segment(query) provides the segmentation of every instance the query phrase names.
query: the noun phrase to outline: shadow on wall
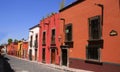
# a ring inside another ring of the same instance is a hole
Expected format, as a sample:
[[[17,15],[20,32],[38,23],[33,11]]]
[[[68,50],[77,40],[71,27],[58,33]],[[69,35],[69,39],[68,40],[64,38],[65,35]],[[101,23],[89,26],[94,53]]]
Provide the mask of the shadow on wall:
[[[15,72],[11,67],[9,63],[8,62],[9,59],[8,58],[1,55],[0,56],[0,72]]]

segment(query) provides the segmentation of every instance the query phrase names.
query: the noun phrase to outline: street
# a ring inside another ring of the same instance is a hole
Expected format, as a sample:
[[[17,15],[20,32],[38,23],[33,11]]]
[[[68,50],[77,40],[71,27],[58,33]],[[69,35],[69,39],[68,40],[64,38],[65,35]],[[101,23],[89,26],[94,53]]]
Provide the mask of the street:
[[[65,72],[65,71],[52,68],[49,67],[45,65],[37,63],[38,62],[32,62],[25,60],[20,59],[15,57],[9,56],[7,55],[6,57],[9,59],[8,62],[13,70],[16,72]]]

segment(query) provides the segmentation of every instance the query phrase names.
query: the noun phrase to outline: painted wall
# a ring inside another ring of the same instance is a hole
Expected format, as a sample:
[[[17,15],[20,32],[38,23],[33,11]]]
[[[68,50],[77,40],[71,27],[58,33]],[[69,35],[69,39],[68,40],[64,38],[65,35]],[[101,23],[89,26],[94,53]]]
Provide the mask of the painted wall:
[[[120,39],[119,32],[120,34],[120,4],[119,0],[111,0],[107,1],[99,0],[86,0],[84,1],[64,10],[60,12],[60,18],[64,18],[65,20],[65,24],[72,23],[73,25],[73,37],[74,47],[70,49],[69,50],[69,66],[71,67],[83,69],[89,70],[97,72],[119,72],[120,70],[120,52],[119,54],[120,49],[119,47]],[[86,45],[88,45],[88,35],[89,29],[88,31],[89,26],[88,22],[88,18],[93,17],[97,15],[101,15],[101,8],[94,4],[100,4],[104,5],[103,25],[102,34],[103,35],[102,38],[104,42],[103,43],[103,48],[101,48],[100,56],[100,60],[102,63],[91,62],[91,63],[86,62]],[[113,30],[115,31],[119,34],[115,36],[110,36],[110,32]],[[63,26],[59,26],[61,27],[61,33],[64,39],[64,35],[62,31],[63,30]],[[61,24],[63,24],[63,21],[61,21]],[[62,41],[64,42],[64,40]]]
[[[28,42],[22,42],[23,46],[22,44],[23,54],[23,58],[28,58],[28,53],[27,55],[28,51]]]
[[[102,38],[104,41],[103,48],[101,50],[101,61],[104,62],[119,63],[120,65],[120,52],[119,54],[120,48],[119,49],[120,37],[119,35],[120,31],[120,5],[119,0],[111,0],[107,1],[103,0],[86,0],[73,6],[67,9],[60,12],[60,18],[64,18],[65,20],[65,24],[72,23],[73,25],[73,35],[74,47],[69,50],[69,57],[72,58],[76,58],[86,60],[86,45],[88,44],[87,39],[88,41],[88,30],[89,32],[88,27],[89,29],[88,22],[88,18],[93,17],[97,15],[101,15],[101,8],[98,6],[94,4],[103,4],[104,6],[104,16],[103,29],[102,34],[103,34]],[[111,36],[109,35],[111,30],[113,30],[117,31],[118,35],[116,36]],[[63,29],[63,26],[61,26],[61,30]],[[62,34],[63,35],[64,35],[63,32],[61,32]],[[63,22],[60,23],[63,24]]]
[[[7,53],[11,55],[17,56],[18,43],[13,42],[7,45]]]
[[[35,39],[37,33],[38,37],[38,40],[39,38],[39,27],[37,26],[29,30],[29,36],[28,43],[29,41],[28,48],[28,56],[29,54],[29,50],[32,49],[32,53],[33,59],[34,61],[35,51],[34,43]],[[30,39],[32,35],[32,47],[30,47]],[[39,47],[39,40],[38,41],[38,49]]]
[[[50,17],[44,18],[44,19],[40,21],[40,36],[39,34],[40,38],[39,40],[40,40],[39,46],[40,44],[39,51],[39,61],[42,62],[42,48],[45,48],[46,50],[45,55],[46,53],[45,60],[46,58],[46,63],[50,63],[50,58],[51,54],[50,50],[51,40],[51,33],[52,29],[55,29],[56,30],[55,34],[56,34],[55,38],[56,50],[57,50],[56,55],[56,60],[55,58],[56,64],[59,64],[60,50],[60,43],[58,39],[59,34],[60,36],[59,31],[59,15],[60,14],[56,13],[49,16]],[[46,44],[44,47],[42,44],[43,32],[46,32]]]

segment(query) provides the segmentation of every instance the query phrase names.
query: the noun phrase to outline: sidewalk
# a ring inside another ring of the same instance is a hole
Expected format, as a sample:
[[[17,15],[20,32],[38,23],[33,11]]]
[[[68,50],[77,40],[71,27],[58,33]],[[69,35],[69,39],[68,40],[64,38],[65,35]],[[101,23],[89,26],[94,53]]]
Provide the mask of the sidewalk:
[[[66,71],[67,72],[94,72],[92,71],[84,70],[80,69],[70,68],[65,66],[61,66],[52,64],[47,64],[35,61],[29,61],[31,60],[21,58],[14,56],[9,55],[9,56],[17,58],[23,60],[31,62],[36,63],[43,65],[45,65],[51,68],[53,68]]]
[[[70,68],[65,66],[61,66],[52,64],[44,64],[50,67],[62,70],[69,72],[94,72],[92,71],[84,70],[80,69]]]

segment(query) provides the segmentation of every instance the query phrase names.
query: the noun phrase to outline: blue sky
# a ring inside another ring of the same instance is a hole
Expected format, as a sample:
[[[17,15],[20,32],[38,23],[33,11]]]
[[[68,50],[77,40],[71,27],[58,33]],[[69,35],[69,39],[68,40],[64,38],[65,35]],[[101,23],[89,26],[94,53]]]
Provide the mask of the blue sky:
[[[19,40],[23,38],[28,39],[28,36],[29,28],[39,23],[39,22],[42,18],[46,16],[52,12],[58,12],[59,8],[60,8],[60,4],[62,0],[0,0],[0,44],[5,43],[7,42],[8,38],[17,39]],[[76,0],[65,0],[65,5],[67,5],[75,1]]]

